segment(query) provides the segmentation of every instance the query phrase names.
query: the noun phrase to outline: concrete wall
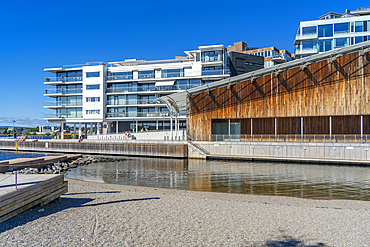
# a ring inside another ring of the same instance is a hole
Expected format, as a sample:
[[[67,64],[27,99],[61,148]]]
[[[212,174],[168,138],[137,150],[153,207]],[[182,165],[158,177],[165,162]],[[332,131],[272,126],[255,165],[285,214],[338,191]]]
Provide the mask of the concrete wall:
[[[123,143],[119,142],[114,143],[105,141],[103,142],[94,142],[85,140],[81,142],[69,140],[59,141],[53,141],[26,142],[18,142],[17,147],[18,151],[50,152],[67,153],[90,154],[120,155],[155,157],[182,158],[187,158],[187,144],[183,142],[173,142],[169,143],[164,142],[160,143],[142,142],[137,141],[133,142],[127,141]],[[16,151],[16,141],[10,141],[0,140],[0,150],[9,150]]]
[[[351,143],[295,143],[263,142],[195,142],[200,146],[209,152],[211,156],[233,156],[244,157],[267,158],[283,158],[299,160],[310,159],[331,160],[367,161],[370,161],[369,144]]]

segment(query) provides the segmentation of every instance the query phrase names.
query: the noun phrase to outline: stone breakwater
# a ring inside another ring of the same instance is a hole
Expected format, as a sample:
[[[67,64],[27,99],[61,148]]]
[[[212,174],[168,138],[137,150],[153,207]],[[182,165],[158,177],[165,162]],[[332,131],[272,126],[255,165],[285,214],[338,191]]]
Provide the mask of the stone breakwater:
[[[114,162],[128,159],[126,158],[115,158],[111,157],[93,156],[82,156],[84,157],[68,162],[57,162],[46,166],[42,168],[25,168],[17,171],[18,173],[27,174],[59,174],[67,171],[70,169],[76,168],[79,166],[83,166],[88,165],[95,162]],[[12,172],[8,172],[4,174],[11,174],[16,172],[14,171]]]

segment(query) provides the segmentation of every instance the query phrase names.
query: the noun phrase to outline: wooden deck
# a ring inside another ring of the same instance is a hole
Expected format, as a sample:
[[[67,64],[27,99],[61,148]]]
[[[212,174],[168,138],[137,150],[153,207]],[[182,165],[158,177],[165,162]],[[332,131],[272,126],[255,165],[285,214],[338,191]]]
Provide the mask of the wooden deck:
[[[9,170],[14,170],[26,168],[28,167],[33,168],[41,168],[49,164],[52,164],[59,161],[60,162],[77,159],[78,158],[82,157],[82,155],[78,154],[71,154],[73,155],[52,156],[48,156],[36,158],[21,158],[3,161],[0,161],[0,172],[5,172]]]
[[[44,205],[58,198],[65,193],[68,192],[68,183],[64,179],[64,175],[24,174],[18,174],[17,178],[18,190],[15,186],[15,174],[10,175],[0,174],[0,223],[37,205]]]

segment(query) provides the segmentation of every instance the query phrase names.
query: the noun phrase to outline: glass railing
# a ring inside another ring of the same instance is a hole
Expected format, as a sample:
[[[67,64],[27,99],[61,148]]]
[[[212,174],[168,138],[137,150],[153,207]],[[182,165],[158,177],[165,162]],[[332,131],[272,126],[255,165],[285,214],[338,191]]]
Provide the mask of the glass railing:
[[[296,34],[296,40],[305,40],[312,39],[316,39],[318,38],[318,34],[317,32],[315,33],[300,34]]]
[[[315,47],[311,48],[307,48],[303,49],[299,50],[301,49],[296,49],[295,51],[295,55],[301,55],[314,54],[318,53],[318,47]]]
[[[65,89],[50,90],[46,89],[48,90],[45,90],[45,94],[47,95],[56,94],[82,94],[82,89],[69,89],[63,90]]]
[[[209,135],[209,141],[236,141],[259,142],[284,142],[289,143],[287,142],[312,143],[368,143],[368,135],[308,135],[244,135],[240,134],[234,135],[223,135]],[[197,140],[196,138],[193,140]]]
[[[81,77],[47,77],[49,78],[45,78],[45,82],[70,82],[77,81],[81,81],[84,79]]]
[[[230,70],[203,70],[202,73],[203,76],[212,75],[228,75],[230,74]]]
[[[107,76],[107,80],[128,80],[133,79],[133,76],[131,75],[118,75],[116,76]]]
[[[184,77],[184,72],[180,71],[182,72],[168,72],[166,73],[162,72],[161,77],[164,78],[169,78],[180,77]]]
[[[62,106],[60,107],[69,106],[82,106],[82,101],[75,102],[77,101],[65,102],[49,101],[45,102],[44,101],[44,106]]]
[[[133,105],[150,104],[164,104],[161,101],[157,100],[137,100],[134,99],[130,100],[118,100],[116,101],[112,100],[107,102],[107,105]]]
[[[58,113],[51,114],[47,113],[49,114],[44,114],[44,118],[50,119],[51,118],[82,118],[82,113],[72,113],[68,114]]]
[[[157,87],[153,85],[154,86],[148,87],[143,87],[123,88],[107,88],[107,93],[115,93],[134,92],[153,91],[170,91],[185,90],[196,87],[201,86],[202,85],[183,85],[179,86],[175,85],[171,86],[157,86]]]
[[[151,113],[145,112],[114,112],[110,113],[107,113],[106,117],[108,118],[127,117],[170,117],[170,113],[152,112]],[[183,115],[177,114],[179,115],[177,116],[185,116]],[[176,114],[172,115],[175,116],[175,115]]]

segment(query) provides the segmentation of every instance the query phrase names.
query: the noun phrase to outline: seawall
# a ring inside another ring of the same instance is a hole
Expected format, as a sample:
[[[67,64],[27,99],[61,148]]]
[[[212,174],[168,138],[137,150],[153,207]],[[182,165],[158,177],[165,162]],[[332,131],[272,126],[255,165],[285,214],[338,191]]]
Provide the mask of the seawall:
[[[0,140],[0,150],[19,151],[45,152],[68,153],[88,154],[117,155],[137,156],[154,157],[179,158],[188,158],[187,149],[187,143],[179,141],[170,143],[162,141],[136,141],[114,142],[91,141],[85,140],[83,142],[79,142],[76,140],[45,140],[34,142],[30,141],[20,142],[22,141]]]

